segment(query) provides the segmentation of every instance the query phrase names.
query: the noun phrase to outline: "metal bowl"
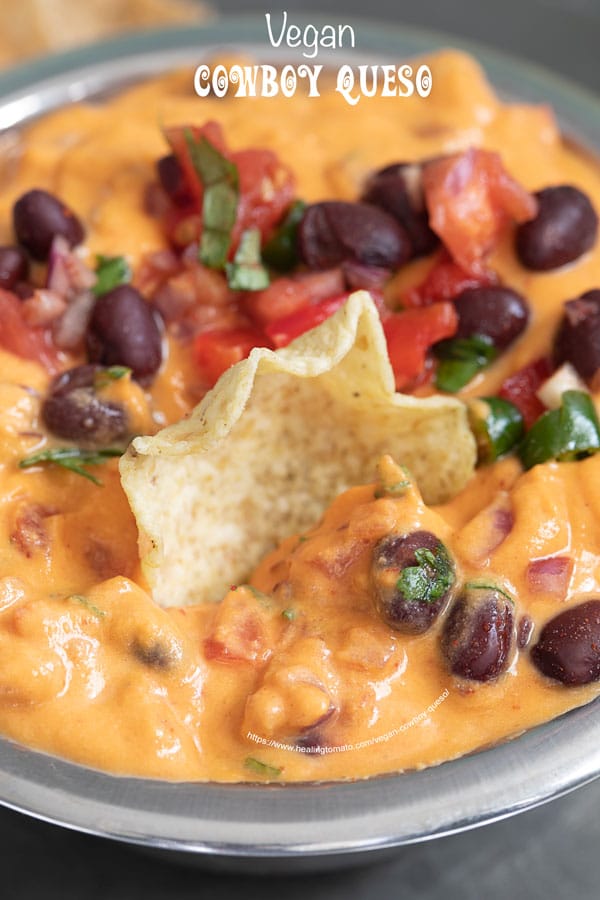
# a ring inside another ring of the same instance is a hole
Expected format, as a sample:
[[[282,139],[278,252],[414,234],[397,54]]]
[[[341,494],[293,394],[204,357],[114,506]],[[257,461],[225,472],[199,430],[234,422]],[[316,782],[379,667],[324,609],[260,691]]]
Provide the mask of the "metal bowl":
[[[252,869],[311,869],[365,862],[398,846],[454,833],[503,818],[557,797],[596,778],[600,773],[600,707],[597,701],[534,729],[509,742],[427,770],[348,783],[261,786],[166,782],[108,775],[0,739],[0,802],[19,811],[61,825],[221,868]],[[239,17],[207,27],[150,32],[51,57],[11,71],[0,77],[0,129],[18,126],[51,109],[77,100],[107,95],[133,80],[183,64],[196,64],[216,50],[238,48],[264,58],[290,58],[290,52],[276,54],[268,44],[264,19]],[[590,94],[534,67],[452,38],[452,43],[472,52],[481,61],[500,92],[524,99],[553,103],[565,130],[580,141],[600,144],[600,103]],[[356,30],[362,60],[388,61],[448,45],[444,36],[357,21]],[[347,62],[338,55],[319,55],[319,62]]]

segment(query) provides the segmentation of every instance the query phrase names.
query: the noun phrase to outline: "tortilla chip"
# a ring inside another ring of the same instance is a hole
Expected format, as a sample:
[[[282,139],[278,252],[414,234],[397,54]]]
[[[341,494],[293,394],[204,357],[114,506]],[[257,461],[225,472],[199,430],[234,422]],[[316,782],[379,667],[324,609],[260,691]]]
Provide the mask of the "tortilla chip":
[[[379,315],[369,295],[363,291],[353,294],[341,310],[282,350],[254,349],[248,358],[227,371],[190,417],[150,437],[137,437],[121,461],[121,479],[139,526],[142,566],[156,602],[165,606],[220,600],[232,583],[242,582],[263,556],[283,538],[314,525],[332,500],[349,486],[374,481],[376,460],[388,452],[411,470],[427,502],[442,502],[462,488],[474,470],[475,447],[462,402],[444,396],[421,399],[394,393],[394,381]]]

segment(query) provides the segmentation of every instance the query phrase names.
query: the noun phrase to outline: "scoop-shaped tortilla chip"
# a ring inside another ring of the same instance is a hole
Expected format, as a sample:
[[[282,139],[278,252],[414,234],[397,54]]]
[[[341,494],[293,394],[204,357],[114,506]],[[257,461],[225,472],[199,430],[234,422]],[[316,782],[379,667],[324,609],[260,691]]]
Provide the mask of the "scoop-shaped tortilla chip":
[[[244,581],[260,559],[284,537],[315,524],[334,497],[350,486],[374,480],[376,460],[387,452],[410,469],[427,502],[441,502],[461,489],[473,471],[476,451],[463,404],[453,398],[435,397],[420,399],[396,393],[379,315],[368,293],[357,291],[335,315],[282,350],[253,349],[249,357],[228,370],[189,417],[151,437],[137,437],[121,461],[121,479],[139,526],[142,566],[156,602],[166,606],[220,600],[231,584]]]

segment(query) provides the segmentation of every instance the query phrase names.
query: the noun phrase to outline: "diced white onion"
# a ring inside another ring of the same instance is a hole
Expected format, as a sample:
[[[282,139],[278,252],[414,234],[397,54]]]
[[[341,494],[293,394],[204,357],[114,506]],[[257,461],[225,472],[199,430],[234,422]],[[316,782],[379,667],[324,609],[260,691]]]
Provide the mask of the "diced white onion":
[[[537,396],[548,409],[555,409],[560,407],[563,393],[569,390],[573,390],[589,392],[587,387],[579,375],[571,364],[566,362],[557,369],[541,386],[537,392]]]

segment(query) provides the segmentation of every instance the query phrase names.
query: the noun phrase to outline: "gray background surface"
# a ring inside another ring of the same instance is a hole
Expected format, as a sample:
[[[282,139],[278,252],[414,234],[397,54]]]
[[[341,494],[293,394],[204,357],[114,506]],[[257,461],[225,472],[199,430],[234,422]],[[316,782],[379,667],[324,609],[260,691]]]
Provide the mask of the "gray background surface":
[[[352,871],[299,878],[274,877],[267,879],[209,874],[156,861],[137,851],[39,823],[7,810],[0,810],[0,897],[4,900],[153,900],[209,897],[220,900],[238,897],[296,900],[309,896],[311,900],[351,898],[426,898],[430,900],[522,900],[598,900],[600,896],[600,781],[551,804],[509,820],[473,832],[401,850],[392,861]],[[600,0],[409,0],[339,0],[258,4],[255,0],[220,0],[214,4],[225,14],[282,10],[306,12],[317,7],[320,15],[331,13],[333,24],[344,20],[344,16],[370,16],[377,19],[420,25],[486,43],[546,66],[600,93]]]

